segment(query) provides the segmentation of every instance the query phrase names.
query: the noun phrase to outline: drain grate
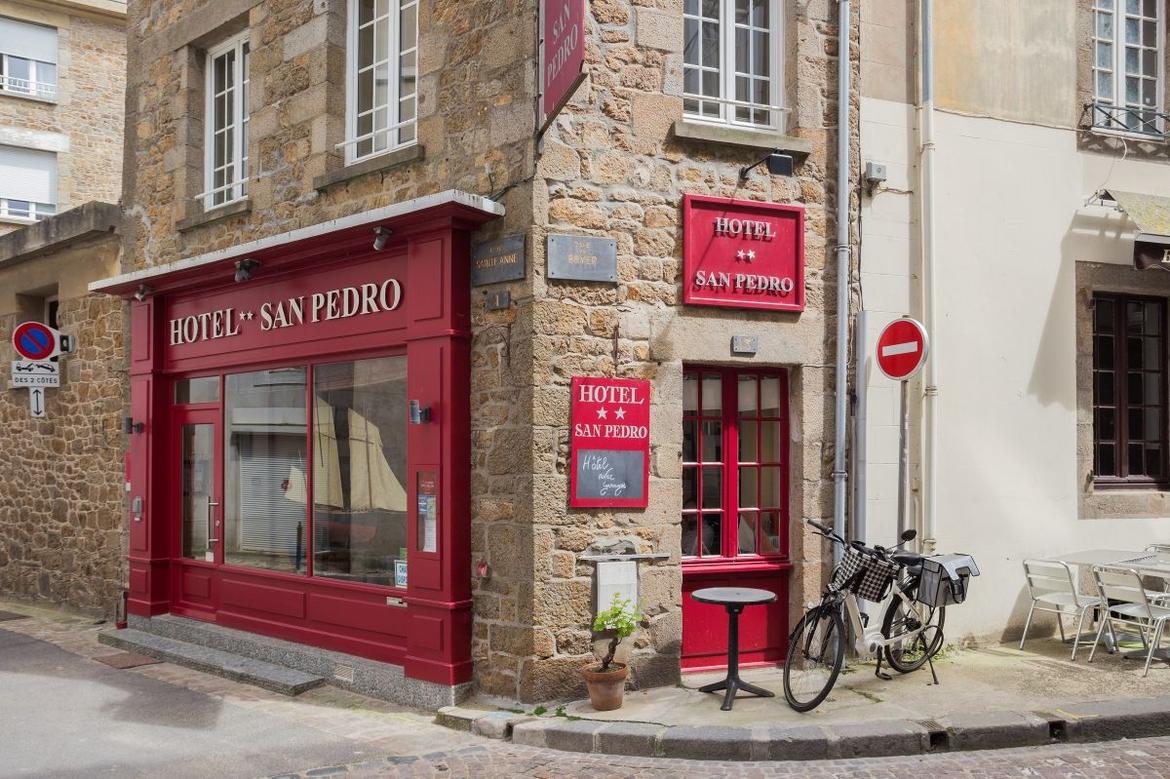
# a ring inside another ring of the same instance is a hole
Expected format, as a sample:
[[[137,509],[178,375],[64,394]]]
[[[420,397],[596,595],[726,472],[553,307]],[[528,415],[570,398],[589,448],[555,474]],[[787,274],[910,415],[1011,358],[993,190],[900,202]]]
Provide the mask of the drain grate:
[[[354,667],[342,664],[336,664],[333,671],[334,678],[340,681],[353,684],[355,671]]]

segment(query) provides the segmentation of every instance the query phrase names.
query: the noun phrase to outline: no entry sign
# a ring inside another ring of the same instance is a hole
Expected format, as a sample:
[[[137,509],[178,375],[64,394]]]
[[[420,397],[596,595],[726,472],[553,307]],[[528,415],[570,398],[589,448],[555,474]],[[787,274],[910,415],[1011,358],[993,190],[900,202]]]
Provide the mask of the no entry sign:
[[[891,322],[882,332],[877,343],[877,364],[882,373],[893,380],[906,381],[919,371],[927,358],[929,350],[929,342],[927,334],[922,324],[912,318],[906,317]]]
[[[13,331],[12,342],[17,353],[27,360],[36,361],[43,361],[60,354],[60,332],[38,322],[23,322]]]

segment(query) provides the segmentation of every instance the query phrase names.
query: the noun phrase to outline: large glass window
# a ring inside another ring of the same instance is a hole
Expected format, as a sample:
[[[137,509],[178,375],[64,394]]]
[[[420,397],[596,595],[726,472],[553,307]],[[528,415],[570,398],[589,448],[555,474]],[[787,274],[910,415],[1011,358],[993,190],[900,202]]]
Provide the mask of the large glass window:
[[[1094,473],[1097,485],[1140,486],[1163,485],[1167,483],[1166,306],[1165,300],[1098,294],[1094,298],[1093,331]]]
[[[405,563],[407,553],[406,436],[407,409],[405,356],[317,366],[314,370],[313,479],[314,575],[385,585],[393,584],[396,560]]]
[[[55,28],[0,16],[0,92],[52,99],[57,95],[57,32]]]
[[[748,555],[782,555],[786,492],[784,383],[782,375],[721,369],[688,371],[684,374],[682,555],[694,558],[731,558]]]
[[[781,114],[781,86],[780,28],[781,12],[779,0],[684,0],[684,111],[689,116],[704,120],[774,129],[779,127]]]
[[[205,210],[245,197],[247,193],[248,161],[248,127],[249,121],[248,100],[250,49],[248,38],[242,34],[211,50],[208,55],[207,76],[207,110],[208,126],[205,152],[206,164],[206,191],[202,195]]]
[[[306,485],[309,471],[307,461],[306,370],[300,367],[269,370],[227,376],[224,408],[225,428],[224,563],[300,573],[306,572],[307,536]]]
[[[349,79],[347,121],[346,160],[350,162],[383,153],[416,142],[418,4],[417,0],[349,0]]]
[[[1163,5],[1166,0],[1095,0],[1094,9],[1093,54],[1094,91],[1095,95],[1093,124],[1101,128],[1161,135],[1166,129],[1160,113],[1163,105],[1161,71],[1165,35]]]

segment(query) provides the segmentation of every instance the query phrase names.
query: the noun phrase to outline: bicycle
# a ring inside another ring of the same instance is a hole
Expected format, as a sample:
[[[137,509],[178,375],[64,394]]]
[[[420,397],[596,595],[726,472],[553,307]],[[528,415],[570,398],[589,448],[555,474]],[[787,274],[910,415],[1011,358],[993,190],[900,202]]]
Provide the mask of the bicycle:
[[[888,550],[880,546],[868,547],[859,541],[847,542],[830,528],[813,520],[806,520],[823,536],[845,547],[845,551],[820,602],[805,613],[790,636],[783,677],[785,699],[795,711],[806,712],[816,708],[830,693],[842,668],[847,643],[843,613],[847,614],[855,641],[855,650],[860,660],[877,659],[876,676],[888,680],[893,678],[881,670],[883,660],[900,673],[911,673],[928,663],[936,685],[938,681],[932,660],[943,645],[944,606],[935,607],[916,600],[921,574],[923,557],[899,548],[916,537],[914,529],[903,532],[900,543]],[[891,590],[894,596],[887,608],[880,629],[868,627],[868,617],[858,606],[858,597],[880,603]]]

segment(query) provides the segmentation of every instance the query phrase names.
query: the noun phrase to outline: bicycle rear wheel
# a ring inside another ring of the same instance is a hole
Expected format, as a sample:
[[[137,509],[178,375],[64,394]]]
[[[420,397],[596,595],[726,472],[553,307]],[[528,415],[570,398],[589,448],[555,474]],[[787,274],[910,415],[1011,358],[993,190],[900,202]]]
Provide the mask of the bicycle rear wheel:
[[[945,622],[945,607],[930,607],[915,602],[915,608],[910,608],[896,595],[888,607],[883,620],[882,635],[888,639],[911,633],[902,640],[885,647],[885,659],[890,666],[901,673],[908,673],[919,669],[941,649],[943,641],[942,629]],[[917,588],[917,581],[904,587],[909,597],[913,598]],[[924,625],[929,626],[917,633]]]
[[[790,638],[783,677],[785,699],[793,710],[801,712],[811,711],[825,699],[834,685],[842,666],[846,643],[843,621],[838,607],[823,609],[818,607],[810,610],[804,615]]]

